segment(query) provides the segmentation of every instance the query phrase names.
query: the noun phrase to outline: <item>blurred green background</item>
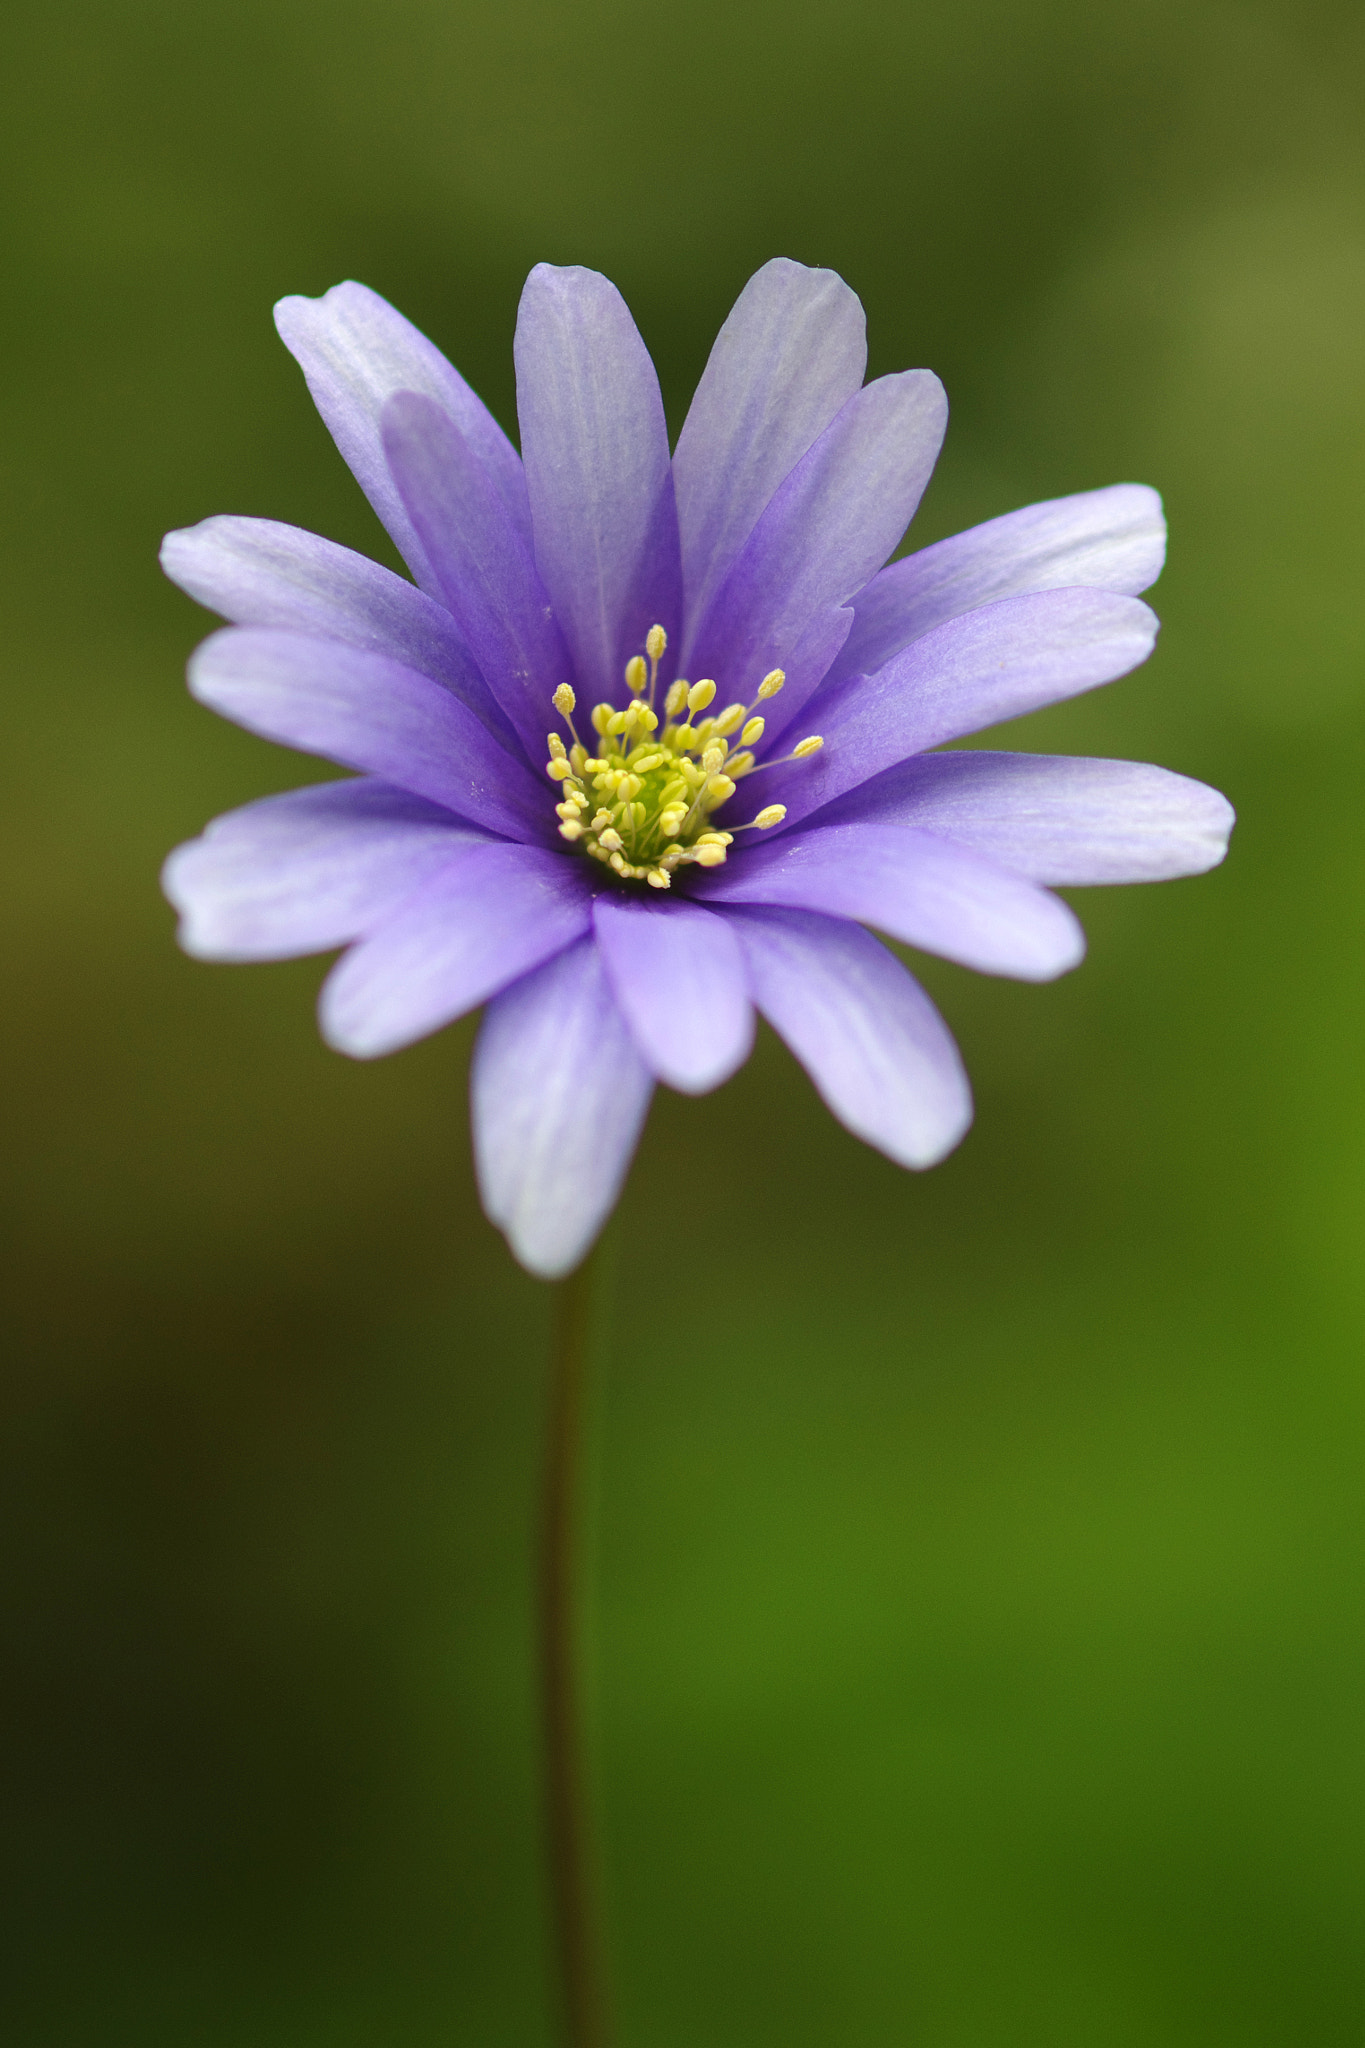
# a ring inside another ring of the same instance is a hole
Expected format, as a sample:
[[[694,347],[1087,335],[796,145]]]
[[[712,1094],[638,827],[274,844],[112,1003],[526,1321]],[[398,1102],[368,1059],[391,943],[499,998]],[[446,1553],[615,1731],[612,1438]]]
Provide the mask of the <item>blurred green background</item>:
[[[390,559],[269,321],[274,298],[358,276],[420,323],[513,426],[510,342],[520,281],[536,259],[594,264],[618,280],[656,356],[675,425],[737,287],[774,252],[839,268],[868,306],[873,368],[936,367],[955,411],[917,541],[1042,497],[1136,477],[1164,489],[1173,532],[1159,654],[1132,679],[1019,726],[1020,745],[1152,758],[1225,787],[1243,818],[1228,868],[1209,879],[1081,897],[1092,955],[1067,982],[1035,989],[925,968],[973,1070],[979,1121],[960,1153],[927,1178],[906,1177],[837,1129],[777,1043],[704,1103],[660,1095],[612,1240],[621,1292],[599,1383],[595,1711],[623,2048],[1356,2048],[1365,2036],[1365,845],[1365,182],[1365,17],[1351,0],[843,0],[660,0],[202,0],[8,1],[0,33],[5,177],[0,463],[3,1217],[0,2032],[18,2048],[491,2048],[548,2041],[527,1588],[548,1300],[480,1217],[468,1162],[465,1027],[373,1067],[329,1055],[311,1020],[320,963],[216,970],[180,958],[155,881],[162,855],[220,809],[323,772],[217,722],[184,695],[183,657],[211,623],[157,575],[159,533],[225,509],[293,520]]]

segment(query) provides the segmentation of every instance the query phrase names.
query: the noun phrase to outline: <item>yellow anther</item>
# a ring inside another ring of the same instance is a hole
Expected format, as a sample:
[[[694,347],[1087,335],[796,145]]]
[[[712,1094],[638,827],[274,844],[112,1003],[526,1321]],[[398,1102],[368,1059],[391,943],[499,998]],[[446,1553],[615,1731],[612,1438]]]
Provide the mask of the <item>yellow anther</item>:
[[[628,773],[619,780],[617,787],[617,793],[622,800],[628,802],[637,796],[643,785],[641,778],[632,773]]]
[[[718,774],[712,778],[707,794],[709,801],[716,805],[723,803],[734,793],[735,783],[728,775]]]
[[[793,750],[792,758],[797,759],[803,758],[818,752],[824,745],[823,736],[813,735],[802,740]]]
[[[726,756],[726,749],[722,746],[714,745],[706,748],[702,756],[702,767],[707,775],[714,775],[720,770],[724,763]]]
[[[641,703],[636,706],[636,724],[646,733],[652,733],[657,727],[659,722],[657,714],[646,704]]]
[[[569,758],[576,774],[582,775],[587,768],[589,758],[584,747],[577,741],[569,751]]]
[[[646,872],[645,879],[652,888],[665,890],[671,888],[671,881],[668,874],[658,867],[651,867]]]
[[[605,736],[608,730],[609,722],[613,715],[614,708],[610,703],[602,702],[594,706],[591,716],[591,723],[599,735]]]
[[[638,654],[631,657],[625,668],[625,683],[632,693],[637,696],[643,692],[647,683],[647,668],[644,658]]]
[[[557,781],[565,781],[571,776],[572,772],[570,765],[566,759],[560,758],[552,758],[546,765],[546,772],[549,777]]]
[[[754,767],[754,757],[751,751],[743,749],[729,755],[725,764],[727,773],[734,778],[747,773]]]
[[[575,819],[567,819],[558,827],[560,835],[570,842],[575,841],[582,837],[585,829],[581,823]]]
[[[716,694],[716,683],[710,679],[699,681],[691,686],[687,693],[686,701],[689,711],[693,713],[705,709],[713,700]]]
[[[767,673],[760,685],[757,694],[758,699],[767,699],[778,693],[782,688],[786,680],[784,671],[778,668]]]
[[[656,623],[649,629],[645,644],[647,653],[651,661],[656,662],[661,658],[667,647],[667,635],[662,625]]]
[[[746,707],[740,703],[732,703],[714,720],[714,731],[718,736],[726,737],[738,730],[744,718]]]
[[[779,824],[785,818],[787,806],[780,804],[773,804],[762,809],[752,822],[759,830],[767,830]]]
[[[742,744],[746,746],[752,746],[761,738],[765,728],[765,721],[760,715],[749,719],[744,726],[740,736]]]
[[[554,691],[552,701],[556,710],[565,717],[570,716],[576,707],[576,696],[572,688],[566,683],[561,683]]]
[[[618,850],[613,850],[609,856],[609,864],[619,875],[626,876],[628,872],[628,866],[624,859],[623,854]]]
[[[665,698],[665,712],[671,718],[682,710],[687,701],[689,687],[686,681],[680,678],[670,685]]]
[[[612,826],[598,834],[598,842],[609,852],[619,852],[622,848],[624,843],[619,833]]]
[[[715,867],[725,863],[726,857],[725,846],[711,841],[699,842],[694,851],[694,858],[697,864],[707,867]]]
[[[553,758],[560,759],[566,758],[567,751],[561,738],[556,733],[550,733],[547,737],[547,742],[550,753]]]
[[[607,719],[604,730],[607,735],[618,736],[622,734],[633,721],[630,714],[625,711],[612,711]]]

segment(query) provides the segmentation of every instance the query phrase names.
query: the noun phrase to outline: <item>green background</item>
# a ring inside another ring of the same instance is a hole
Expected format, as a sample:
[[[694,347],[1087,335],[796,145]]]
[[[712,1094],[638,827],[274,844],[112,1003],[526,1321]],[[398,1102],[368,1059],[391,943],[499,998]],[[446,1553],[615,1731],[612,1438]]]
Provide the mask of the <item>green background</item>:
[[[466,1134],[467,1026],[370,1067],[325,1052],[311,1016],[322,964],[213,969],[179,957],[155,877],[165,851],[226,807],[319,773],[191,705],[182,661],[210,623],[155,570],[160,531],[223,510],[283,517],[389,557],[269,321],[274,298],[361,277],[419,322],[513,425],[510,342],[520,281],[536,259],[598,265],[622,286],[656,358],[675,425],[734,292],[773,253],[838,267],[868,306],[873,368],[936,367],[955,410],[917,541],[1053,494],[1136,477],[1164,490],[1173,534],[1158,655],[1133,678],[1017,727],[1023,746],[1155,759],[1226,788],[1242,816],[1228,868],[1200,881],[1080,896],[1092,953],[1074,977],[1041,989],[925,967],[974,1073],[976,1130],[934,1174],[907,1177],[838,1129],[771,1037],[736,1081],[700,1104],[661,1092],[610,1243],[619,1282],[596,1427],[595,1723],[623,2048],[1356,2048],[1365,2035],[1365,974],[1365,618],[1365,18],[1351,0],[933,0],[933,4],[436,0],[9,0],[0,34],[4,179],[0,408],[2,1299],[0,2032],[18,2048],[493,2048],[548,2040],[527,1587],[549,1303],[478,1213]]]

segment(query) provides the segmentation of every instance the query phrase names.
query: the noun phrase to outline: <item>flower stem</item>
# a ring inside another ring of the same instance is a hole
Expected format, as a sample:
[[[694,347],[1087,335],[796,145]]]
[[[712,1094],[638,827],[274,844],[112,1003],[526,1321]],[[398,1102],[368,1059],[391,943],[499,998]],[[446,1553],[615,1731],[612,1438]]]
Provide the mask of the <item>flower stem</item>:
[[[582,1735],[578,1661],[578,1570],[581,1548],[582,1452],[596,1254],[556,1286],[555,1294],[540,1549],[540,1646],[547,1838],[551,1900],[557,1940],[563,2026],[567,2048],[607,2048],[609,2036]]]

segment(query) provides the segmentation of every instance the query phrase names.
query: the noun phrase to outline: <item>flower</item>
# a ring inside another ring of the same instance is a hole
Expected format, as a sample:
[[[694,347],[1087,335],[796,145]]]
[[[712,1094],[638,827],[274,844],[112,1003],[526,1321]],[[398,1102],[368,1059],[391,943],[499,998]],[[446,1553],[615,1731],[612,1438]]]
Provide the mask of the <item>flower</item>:
[[[947,1155],[971,1122],[970,1088],[949,1031],[909,971],[866,927],[985,972],[1045,981],[1078,963],[1085,941],[1072,911],[1048,886],[1164,879],[1208,870],[1223,857],[1233,813],[1209,787],[1146,764],[938,747],[1128,673],[1151,652],[1157,621],[1140,599],[1165,558],[1162,507],[1153,490],[1125,484],[1035,505],[889,563],[927,484],[947,422],[943,387],[923,369],[866,383],[863,308],[837,274],[777,259],[750,280],[719,334],[671,459],[655,370],[621,296],[587,268],[536,267],[522,296],[515,345],[522,456],[442,354],[382,299],[356,282],[279,303],[275,319],[339,448],[412,571],[414,583],[317,536],[263,519],[217,517],[166,537],[161,561],[176,584],[230,621],[191,657],[192,694],[254,732],[360,772],[234,810],[171,856],[164,877],[186,950],[200,958],[259,961],[345,947],[319,998],[325,1040],[361,1059],[398,1049],[486,1002],[471,1075],[474,1145],[483,1204],[527,1269],[554,1278],[578,1263],[616,1202],[657,1079],[690,1094],[714,1089],[748,1057],[757,1008],[787,1042],[840,1122],[907,1168]]]

